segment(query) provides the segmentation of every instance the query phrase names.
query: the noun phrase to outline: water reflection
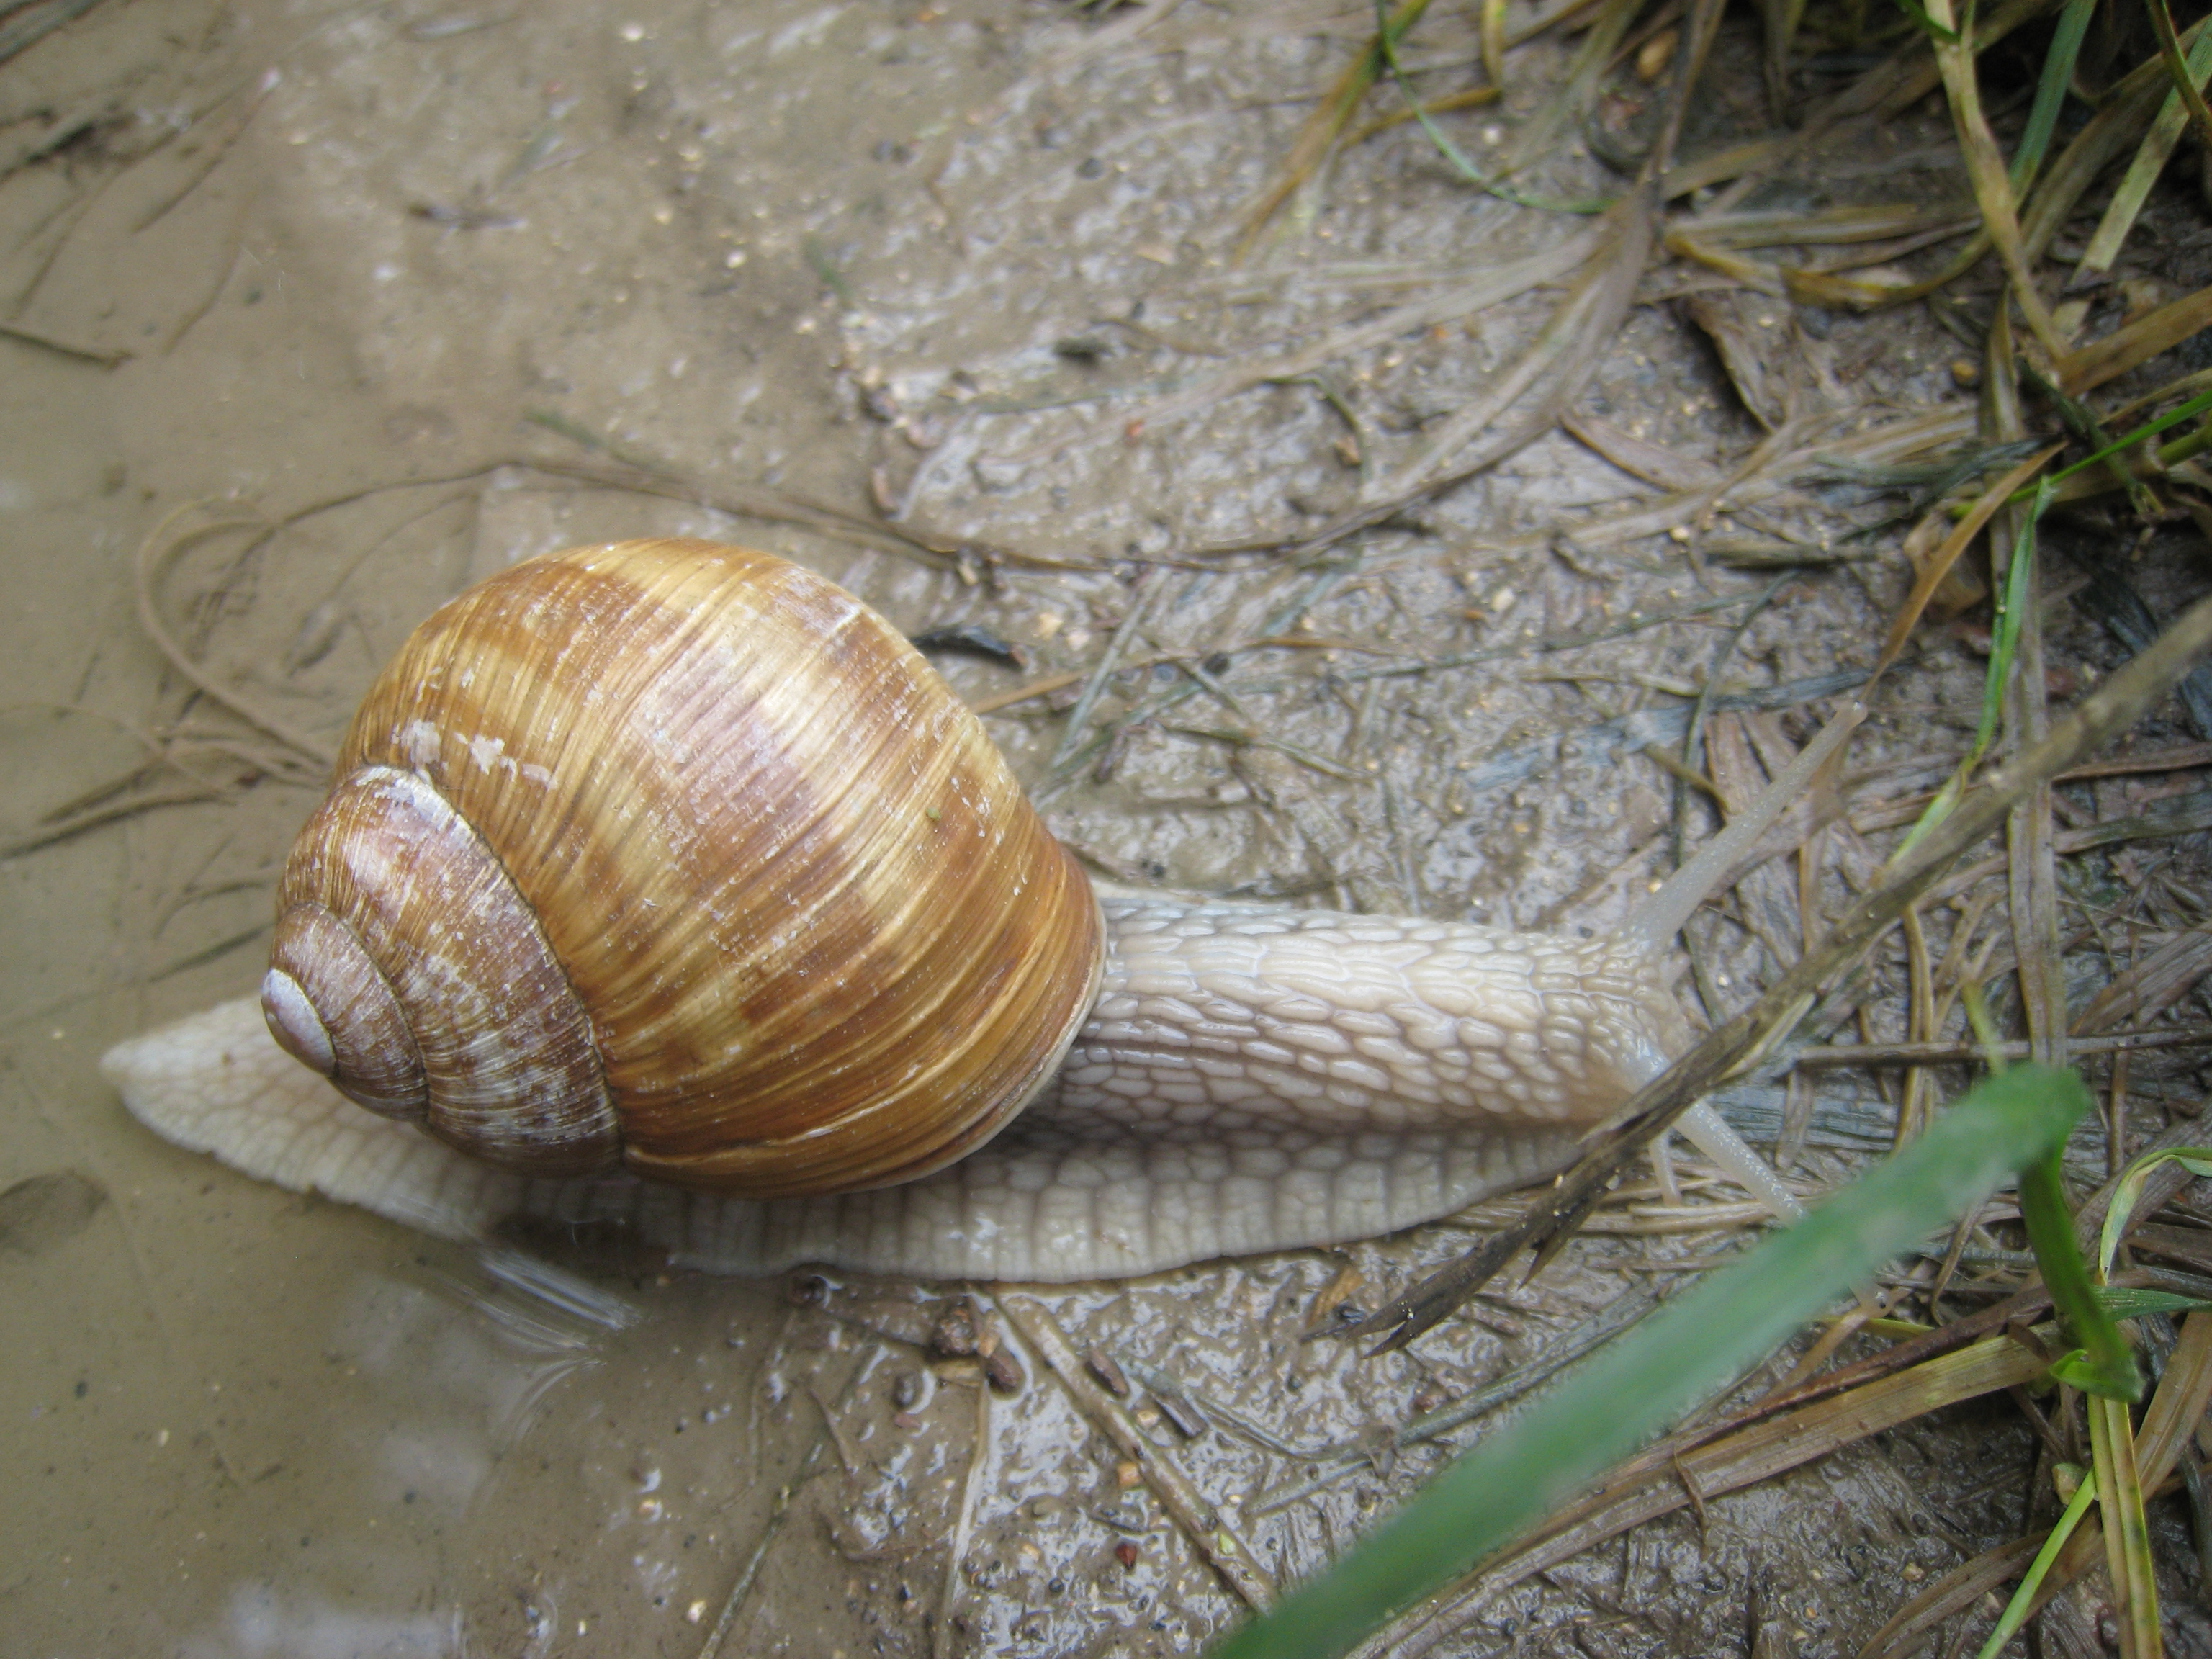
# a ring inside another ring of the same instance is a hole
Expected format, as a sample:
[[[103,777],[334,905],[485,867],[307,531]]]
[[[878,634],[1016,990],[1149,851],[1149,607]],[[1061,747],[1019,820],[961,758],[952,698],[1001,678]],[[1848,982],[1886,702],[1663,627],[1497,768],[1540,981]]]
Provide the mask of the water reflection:
[[[264,1655],[423,1659],[487,1651],[544,1652],[562,1629],[559,1581],[532,1571],[472,1644],[466,1557],[451,1549],[509,1507],[496,1485],[503,1461],[526,1443],[565,1382],[599,1367],[607,1340],[640,1322],[635,1304],[524,1253],[501,1247],[455,1256],[422,1255],[400,1272],[357,1272],[328,1303],[321,1324],[324,1364],[352,1385],[331,1394],[332,1408],[302,1472],[324,1521],[284,1538],[289,1505],[266,1504],[263,1558],[229,1589],[218,1613],[184,1643],[192,1659],[252,1659]],[[668,1593],[675,1568],[635,1558],[647,1595]],[[572,1514],[566,1524],[589,1531],[596,1517]]]
[[[350,1609],[312,1597],[287,1596],[270,1585],[240,1585],[234,1592],[221,1628],[189,1638],[181,1650],[188,1659],[446,1659],[465,1652],[459,1609],[446,1613],[385,1614]]]

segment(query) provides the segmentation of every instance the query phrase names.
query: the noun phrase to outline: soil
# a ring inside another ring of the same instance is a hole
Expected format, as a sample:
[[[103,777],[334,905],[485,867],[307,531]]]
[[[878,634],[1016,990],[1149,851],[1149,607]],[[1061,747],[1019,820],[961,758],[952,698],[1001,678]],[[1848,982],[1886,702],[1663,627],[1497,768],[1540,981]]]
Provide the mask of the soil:
[[[1164,1],[1096,14],[1051,0],[755,0],[755,3],[107,0],[0,68],[0,502],[14,603],[0,665],[0,1298],[11,1352],[0,1374],[0,1647],[22,1655],[1162,1654],[1195,1652],[1241,1608],[1022,1342],[1018,1394],[923,1346],[953,1288],[834,1278],[766,1285],[708,1279],[573,1238],[468,1249],[244,1181],[142,1132],[96,1074],[107,1044],[256,983],[275,874],[352,701],[409,626],[470,580],[533,552],[601,538],[685,532],[770,546],[845,582],[910,631],[974,625],[1023,650],[1027,668],[948,652],[939,666],[974,700],[1097,663],[1119,626],[1235,681],[1055,771],[1072,694],[1008,705],[991,726],[1065,836],[1108,875],[1176,888],[1543,927],[1605,927],[1665,849],[1672,781],[1605,723],[1666,708],[1709,669],[1760,688],[1867,665],[1903,584],[1893,561],[1800,569],[1771,595],[1551,655],[1534,644],[1761,593],[1775,575],[1699,562],[1664,535],[1587,556],[1555,526],[1650,487],[1564,434],[1318,557],[1219,550],[1297,544],[1481,392],[1550,314],[1556,289],[1433,324],[1200,404],[1194,388],[1558,240],[1585,222],[1471,192],[1410,123],[1355,146],[1282,228],[1238,262],[1243,216],[1373,17],[1358,5]],[[1138,1381],[1139,1419],[1282,1581],[1311,1573],[1437,1464],[1441,1452],[1389,1450],[1389,1428],[1517,1367],[1729,1234],[1586,1240],[1529,1289],[1382,1360],[1314,1332],[1465,1247],[1449,1224],[1392,1238],[1024,1297]],[[1657,1522],[1486,1606],[1437,1652],[1849,1654],[1923,1579],[2020,1529],[2033,1447],[2008,1406],[1886,1435],[1790,1478]],[[1578,407],[1639,438],[1727,468],[1763,431],[1677,295],[1632,310]],[[1881,410],[1957,401],[1959,346],[1921,312],[1814,318],[1814,380],[1771,392]],[[1869,753],[1954,752],[1972,732],[1983,666],[1971,643],[1938,632],[1894,684]],[[1521,47],[1503,105],[1449,118],[1457,143],[1492,155],[1535,113],[1575,40]],[[1931,103],[1835,176],[1956,194]],[[1871,1078],[1832,1084],[1802,1174],[1825,1179],[1894,1117]],[[1688,148],[1764,125],[1753,44],[1734,40]],[[775,499],[889,520],[947,555],[708,506]],[[256,729],[186,680],[141,625],[141,597],[204,678],[307,740]],[[1707,991],[1768,972],[1755,930],[1712,925]],[[1554,200],[1621,188],[1575,141],[1528,182]],[[1416,65],[1474,60],[1473,10],[1423,23]],[[1184,678],[1165,660],[1116,682],[1097,721]],[[1314,1492],[1273,1503],[1327,1447],[1365,1453]],[[1393,678],[1359,671],[1497,648],[1504,660]],[[2066,617],[2071,660],[2118,659],[2096,629]],[[1599,118],[1629,126],[1650,93],[1626,77]],[[1802,738],[1811,721],[1785,697],[1769,732]],[[689,486],[648,494],[631,462]]]

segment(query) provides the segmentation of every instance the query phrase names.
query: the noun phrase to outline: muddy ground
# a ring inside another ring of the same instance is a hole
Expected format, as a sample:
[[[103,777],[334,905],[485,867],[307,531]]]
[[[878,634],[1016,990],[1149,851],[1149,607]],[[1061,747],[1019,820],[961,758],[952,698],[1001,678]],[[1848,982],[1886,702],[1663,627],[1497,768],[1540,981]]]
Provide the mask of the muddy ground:
[[[1236,703],[1193,701],[1056,774],[1070,694],[1008,705],[990,724],[1068,841],[1125,881],[1538,927],[1603,927],[1668,850],[1673,782],[1605,722],[1680,707],[1709,667],[1753,690],[1866,665],[1903,586],[1892,531],[1870,562],[1778,571],[1735,569],[1661,534],[1587,554],[1553,532],[1652,487],[1563,434],[1317,557],[1284,555],[1480,392],[1549,313],[1541,291],[1221,392],[1214,382],[1559,240],[1583,221],[1469,192],[1411,125],[1352,147],[1302,217],[1237,263],[1243,215],[1373,16],[1358,5],[1156,3],[1097,15],[1045,0],[301,3],[107,0],[0,70],[0,511],[11,599],[1,663],[0,1239],[0,1625],[21,1655],[1169,1654],[1198,1650],[1239,1606],[1028,1352],[1018,1395],[916,1346],[948,1286],[717,1282],[570,1241],[535,1240],[594,1292],[552,1297],[492,1255],[241,1180],[141,1132],[94,1070],[111,1042],[255,984],[275,874],[319,768],[198,691],[149,642],[138,593],[208,678],[325,744],[382,657],[441,599],[520,556],[591,538],[684,532],[770,546],[846,582],[910,630],[975,623],[1026,653],[1025,669],[954,653],[939,665],[975,700],[1097,663],[1122,627],[1229,681]],[[1718,1229],[1587,1240],[1533,1288],[1380,1361],[1309,1332],[1464,1246],[1451,1228],[1042,1294],[1030,1301],[1139,1379],[1140,1421],[1281,1580],[1314,1571],[1442,1455],[1386,1450],[1387,1429],[1555,1348],[1606,1306],[1736,1242]],[[1484,1606],[1436,1652],[1849,1654],[1918,1583],[2022,1525],[2033,1448],[2007,1406],[1877,1438],[1796,1477],[1662,1521]],[[1636,437],[1725,469],[1763,436],[1684,304],[1696,271],[1662,264],[1577,407]],[[1770,319],[1819,373],[1793,392],[1871,416],[1960,403],[1962,348],[1919,311]],[[1889,689],[1867,754],[1954,756],[1978,706],[1973,638],[1936,632]],[[1832,200],[1959,194],[1941,106],[1924,102],[1826,167]],[[1818,1183],[1886,1134],[1895,1109],[1874,1077],[1828,1080],[1798,1176]],[[1517,50],[1505,101],[1449,120],[1473,154],[1502,154],[1575,44],[1546,35]],[[1691,153],[1765,124],[1752,39],[1731,34],[1685,142]],[[897,526],[954,556],[697,505],[762,506],[770,494]],[[1753,930],[1712,921],[1705,988],[1722,998],[1771,970]],[[1471,14],[1449,8],[1422,25],[1413,64],[1464,81],[1477,54]],[[1556,200],[1620,188],[1574,137],[1530,179]],[[2061,606],[2053,653],[2096,668],[2119,647]],[[1878,512],[1845,489],[1791,522],[1837,533]],[[1098,726],[1182,675],[1166,662],[1116,683]],[[1625,70],[1600,120],[1632,127],[1651,89]],[[1570,653],[1534,645],[1678,612],[1677,618]],[[1786,696],[1737,744],[1811,729]],[[2145,566],[2154,599],[2190,580],[2179,548]],[[1419,673],[1363,673],[1500,648],[1498,660]],[[2150,283],[2201,282],[2181,241]],[[657,496],[624,462],[690,483]]]

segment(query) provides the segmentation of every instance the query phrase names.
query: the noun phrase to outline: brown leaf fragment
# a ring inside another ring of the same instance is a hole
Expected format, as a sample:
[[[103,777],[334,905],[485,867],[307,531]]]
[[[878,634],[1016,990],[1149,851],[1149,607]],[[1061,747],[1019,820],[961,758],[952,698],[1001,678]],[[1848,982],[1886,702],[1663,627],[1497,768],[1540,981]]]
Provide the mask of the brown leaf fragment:
[[[2144,1223],[2131,1230],[2126,1241],[2130,1246],[2152,1255],[2203,1270],[2212,1270],[2212,1231]]]
[[[1570,413],[1560,422],[1569,434],[1605,459],[1629,474],[1661,488],[1674,489],[1703,489],[1720,481],[1719,471],[1706,463],[1638,437],[1596,416]]]
[[[1743,289],[1693,294],[1682,301],[1686,313],[1713,342],[1743,405],[1771,432],[1795,418],[1838,409],[1848,402],[1835,376],[1832,352],[1802,331],[1791,304],[1771,295]]]
[[[2208,286],[2135,320],[2109,336],[2074,350],[2055,364],[2062,388],[2075,396],[2094,389],[2178,344],[2212,323],[2212,286]]]

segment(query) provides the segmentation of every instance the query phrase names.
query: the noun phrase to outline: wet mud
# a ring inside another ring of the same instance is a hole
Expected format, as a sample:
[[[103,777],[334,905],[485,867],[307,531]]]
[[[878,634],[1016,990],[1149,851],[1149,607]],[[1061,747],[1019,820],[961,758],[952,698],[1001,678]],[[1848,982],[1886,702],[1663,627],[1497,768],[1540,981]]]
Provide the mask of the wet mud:
[[[0,1292],[10,1358],[0,1370],[0,1647],[29,1655],[1162,1655],[1197,1652],[1243,1604],[1015,1326],[1045,1319],[1127,1380],[1127,1412],[1277,1582],[1314,1572],[1474,1431],[1400,1446],[1396,1430],[1517,1369],[1740,1239],[1730,1229],[1587,1239],[1540,1279],[1399,1354],[1371,1360],[1326,1330],[1466,1246],[1462,1226],[1074,1289],[979,1289],[978,1316],[1019,1371],[1014,1392],[931,1342],[955,1287],[852,1279],[721,1282],[569,1236],[464,1248],[239,1178],[140,1131],[95,1073],[110,1042],[254,986],[276,869],[353,698],[412,623],[467,582],[530,553],[601,538],[693,533],[779,550],[851,586],[908,629],[982,629],[1024,656],[937,655],[979,704],[1055,674],[1072,684],[988,717],[1056,829],[1104,874],[1139,884],[1542,927],[1605,927],[1669,855],[1673,781],[1638,756],[1710,670],[1753,692],[1865,666],[1904,583],[1881,565],[1746,571],[1659,534],[1592,550],[1559,529],[1642,499],[1650,483],[1564,432],[1323,553],[1291,550],[1474,401],[1549,316],[1558,288],[1454,308],[1309,362],[1304,349],[1572,236],[1586,221],[1469,192],[1410,123],[1358,144],[1249,259],[1233,258],[1247,210],[1373,17],[1358,5],[1158,3],[1095,14],[1042,0],[301,3],[109,0],[0,72],[0,511],[12,597],[1,665]],[[1848,1654],[1922,1582],[2020,1528],[2033,1447],[2013,1411],[1993,1403],[1875,1438],[1787,1478],[1670,1516],[1504,1592],[1425,1651]],[[1726,356],[1778,322],[1660,295],[1631,311],[1578,409],[1637,440],[1725,468],[1778,419],[1960,404],[1957,347],[1921,314],[1821,319],[1813,370],[1739,398]],[[1944,634],[1902,669],[1874,741],[1889,757],[1958,749],[1978,712],[1981,659]],[[1801,1175],[1826,1180],[1887,1136],[1894,1104],[1857,1076],[1826,1082]],[[1506,146],[1575,46],[1546,36],[1516,52],[1513,92],[1452,128],[1479,155]],[[1771,970],[1757,929],[1708,918],[1705,992],[1723,1000]],[[1943,174],[1935,105],[1896,122],[1856,177]],[[1754,74],[1723,81],[1690,137],[1711,143],[1761,123]],[[1127,655],[1069,765],[1068,703],[1117,638]],[[1581,198],[1620,183],[1574,143],[1529,187]],[[1734,753],[1808,732],[1802,694],[1746,713]],[[1474,21],[1455,11],[1425,34],[1423,63],[1474,60]],[[880,532],[808,525],[813,502]],[[203,683],[155,648],[143,611]]]

